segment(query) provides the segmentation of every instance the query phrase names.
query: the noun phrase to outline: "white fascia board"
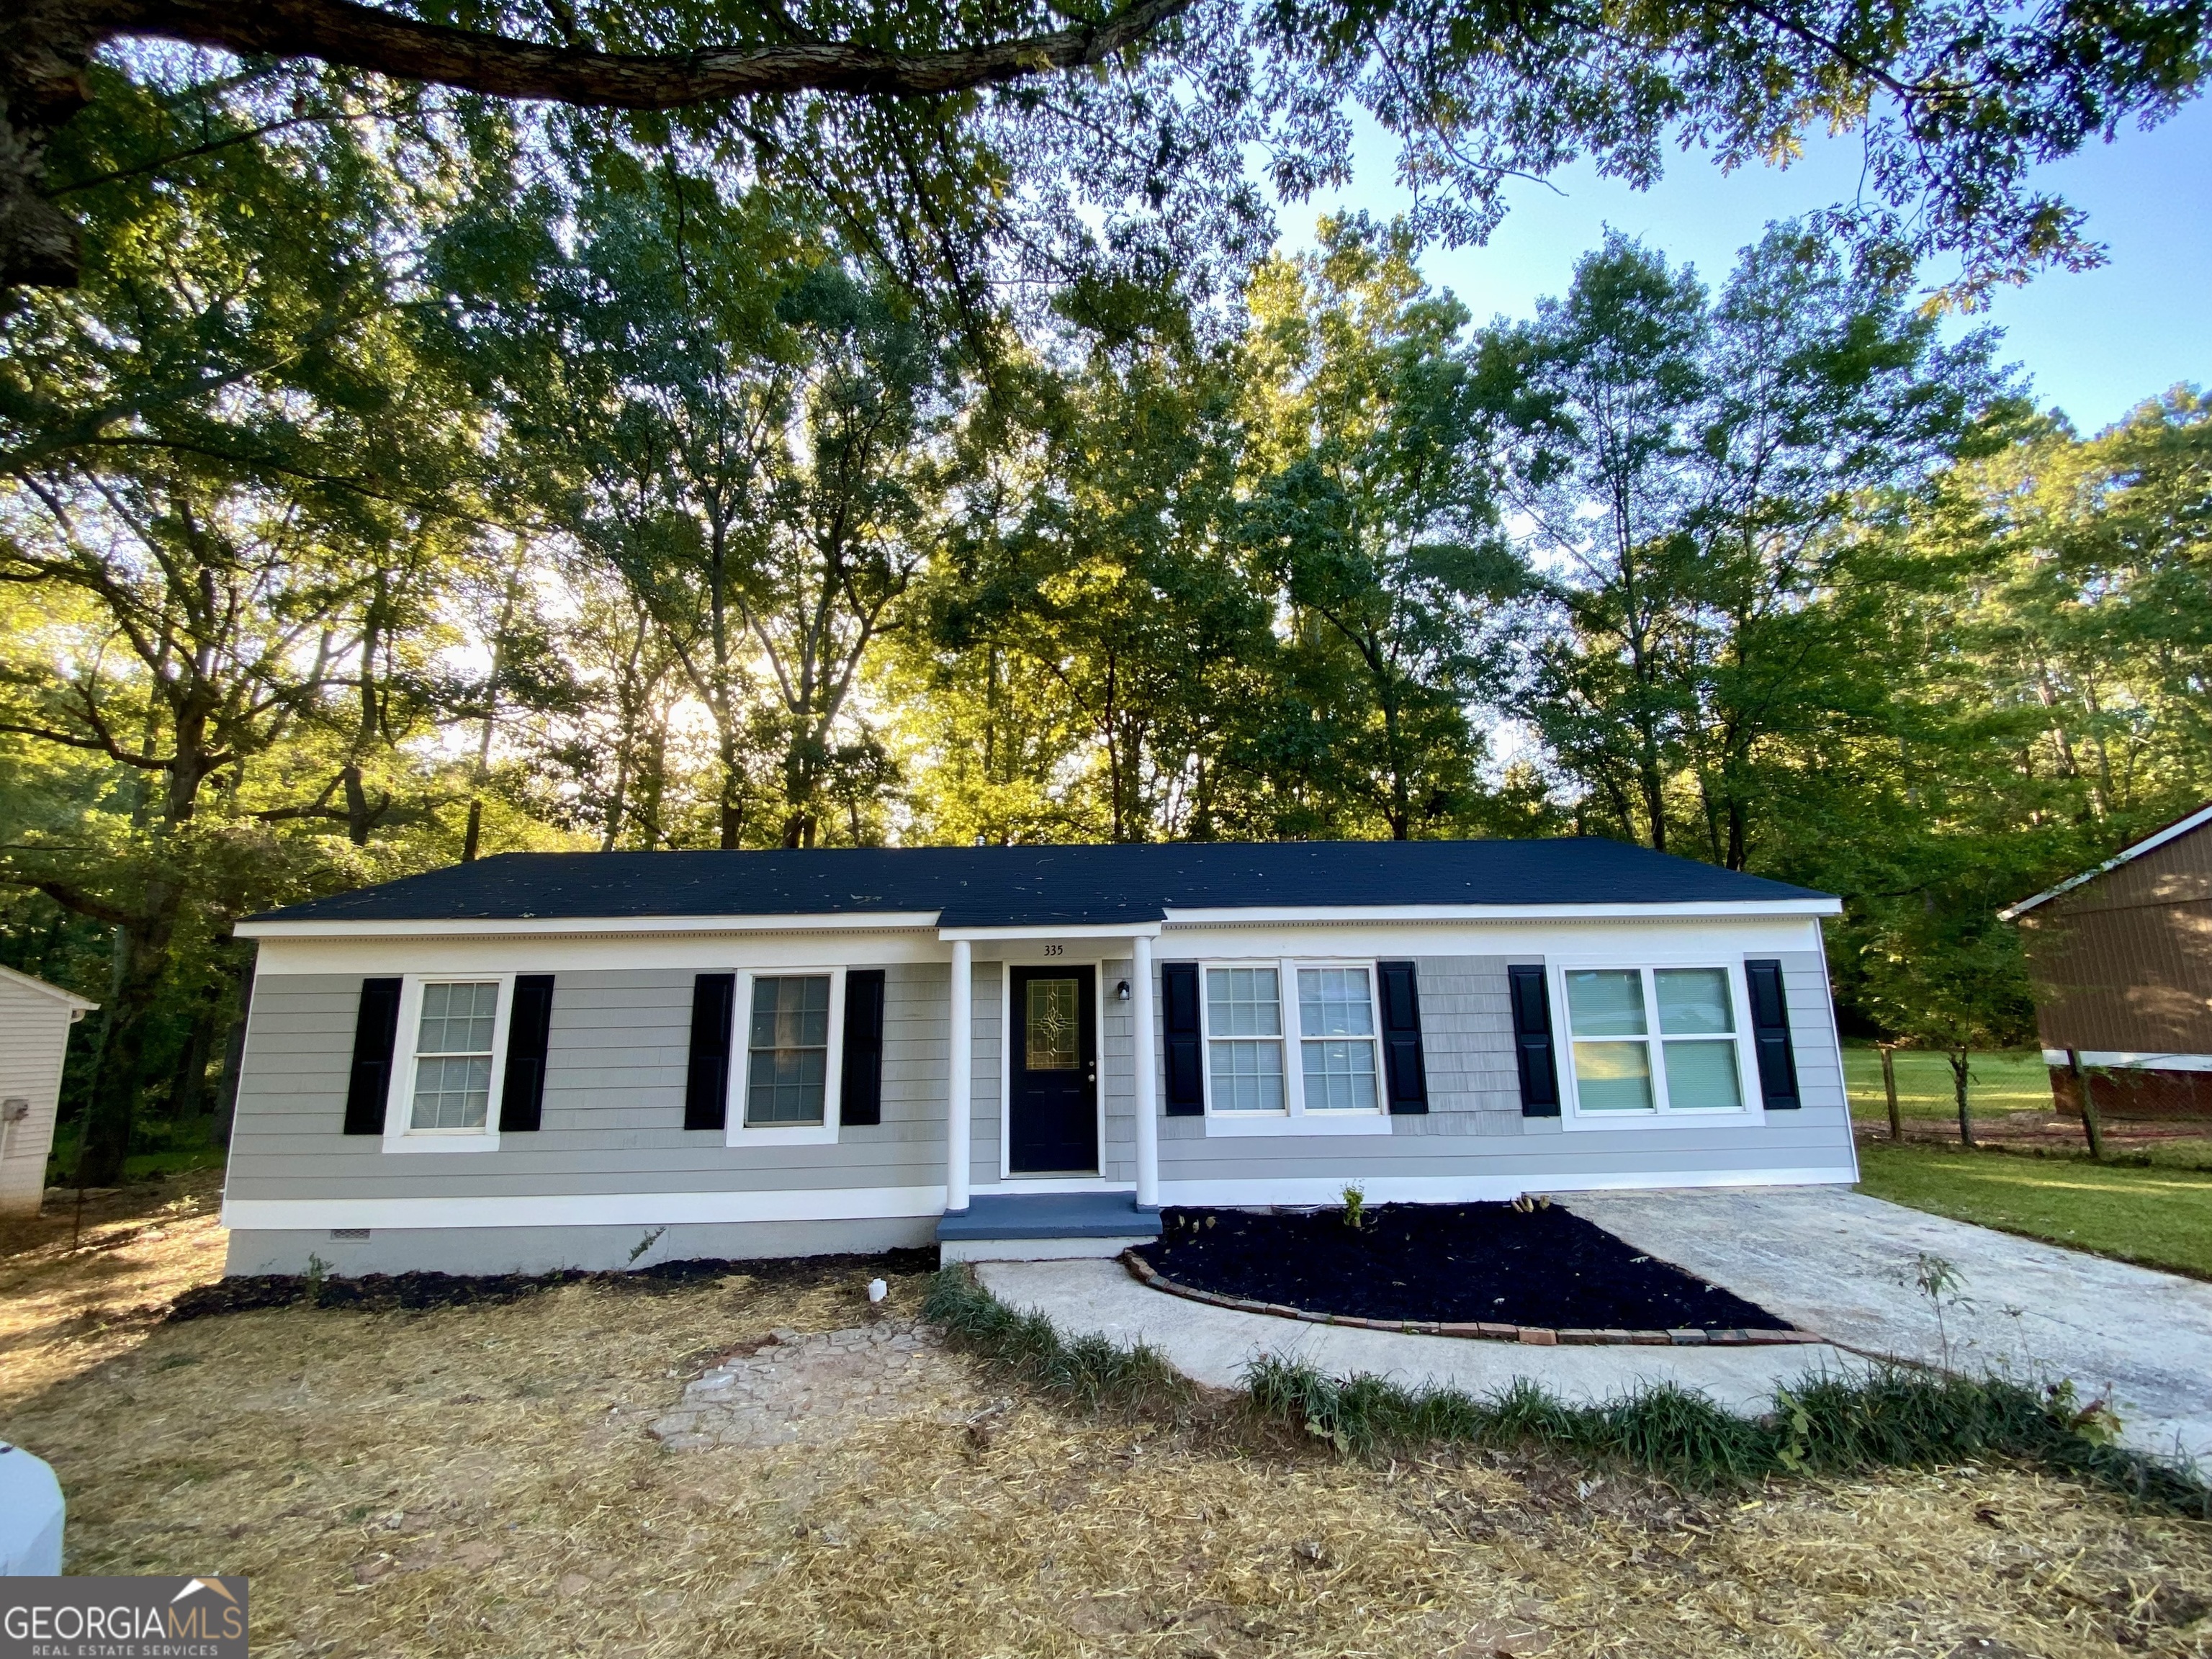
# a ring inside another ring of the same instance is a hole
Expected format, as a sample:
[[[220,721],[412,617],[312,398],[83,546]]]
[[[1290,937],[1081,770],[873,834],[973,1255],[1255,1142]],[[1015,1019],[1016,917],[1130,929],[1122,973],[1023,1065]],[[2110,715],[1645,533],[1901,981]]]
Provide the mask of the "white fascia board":
[[[1066,923],[1032,926],[939,928],[939,938],[948,942],[964,940],[974,942],[1032,940],[1119,939],[1159,937],[1163,923],[1156,922],[1105,924]]]
[[[1483,904],[1168,908],[1165,925],[1170,927],[1433,922],[1559,921],[1615,921],[1837,916],[1843,913],[1841,899],[1823,896],[1802,899],[1648,903]]]
[[[483,937],[544,935],[614,935],[630,936],[840,931],[874,933],[925,930],[935,927],[937,912],[590,918],[555,917],[442,920],[354,920],[246,921],[234,925],[234,936],[246,939]]]
[[[2119,852],[2102,863],[1996,913],[2000,921],[2012,921],[2025,913],[2091,881],[2212,821],[2212,805],[2208,805]]]
[[[76,1016],[96,1010],[100,1005],[61,988],[29,975],[0,966],[0,981],[17,986],[66,1005]]]

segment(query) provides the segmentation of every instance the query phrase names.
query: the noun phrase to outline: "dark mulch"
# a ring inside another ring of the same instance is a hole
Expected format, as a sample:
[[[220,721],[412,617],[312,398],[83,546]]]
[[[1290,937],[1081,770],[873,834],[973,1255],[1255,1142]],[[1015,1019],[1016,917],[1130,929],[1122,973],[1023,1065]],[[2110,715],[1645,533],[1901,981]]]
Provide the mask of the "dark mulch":
[[[1389,1205],[1370,1208],[1360,1230],[1346,1226],[1339,1210],[1281,1213],[1187,1208],[1164,1210],[1163,1237],[1139,1252],[1162,1274],[1191,1288],[1332,1314],[1383,1319],[1489,1322],[1557,1328],[1698,1329],[1787,1329],[1788,1323],[1729,1291],[1643,1253],[1591,1223],[1556,1206],[1523,1212],[1501,1204]]]
[[[565,1285],[587,1283],[634,1293],[665,1293],[698,1281],[740,1274],[799,1290],[861,1274],[881,1276],[928,1274],[938,1267],[938,1253],[933,1246],[873,1254],[750,1260],[696,1259],[663,1262],[632,1271],[562,1270],[534,1276],[514,1273],[465,1275],[423,1271],[313,1280],[304,1275],[241,1275],[194,1287],[177,1297],[166,1316],[173,1322],[212,1316],[305,1305],[370,1312],[417,1310],[476,1304],[505,1304]]]

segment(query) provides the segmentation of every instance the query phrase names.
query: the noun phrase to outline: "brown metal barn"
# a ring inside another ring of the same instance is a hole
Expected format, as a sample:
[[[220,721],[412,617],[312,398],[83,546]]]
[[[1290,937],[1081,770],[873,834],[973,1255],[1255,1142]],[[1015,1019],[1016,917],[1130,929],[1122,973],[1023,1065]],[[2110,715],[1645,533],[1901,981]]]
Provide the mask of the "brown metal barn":
[[[2078,1113],[2080,1105],[2066,1051],[2077,1048],[2087,1066],[2111,1073],[2095,1084],[2100,1107],[2131,1115],[2212,1116],[2212,805],[2207,805],[2085,872],[2000,914],[2021,926],[2036,994],[2039,1030],[2060,1109]]]

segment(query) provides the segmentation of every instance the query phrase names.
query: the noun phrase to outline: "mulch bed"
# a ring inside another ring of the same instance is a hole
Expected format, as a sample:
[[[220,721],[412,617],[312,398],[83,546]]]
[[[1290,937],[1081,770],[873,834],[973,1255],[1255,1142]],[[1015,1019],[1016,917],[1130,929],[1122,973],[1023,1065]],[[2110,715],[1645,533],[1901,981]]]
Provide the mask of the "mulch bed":
[[[696,1281],[739,1275],[801,1289],[856,1274],[889,1276],[932,1273],[937,1266],[937,1251],[933,1246],[872,1254],[747,1260],[692,1259],[659,1263],[635,1270],[562,1270],[536,1275],[513,1273],[467,1275],[425,1271],[325,1278],[317,1284],[304,1275],[274,1274],[232,1276],[192,1288],[176,1298],[165,1316],[169,1323],[218,1315],[305,1305],[372,1312],[424,1310],[478,1304],[504,1304],[569,1284],[587,1283],[644,1295],[664,1292]]]
[[[1161,1238],[1133,1252],[1163,1278],[1212,1295],[1316,1313],[1377,1320],[1615,1331],[1788,1331],[1790,1324],[1745,1299],[1639,1251],[1610,1233],[1557,1206],[1522,1210],[1499,1204],[1389,1205],[1370,1207],[1358,1231],[1345,1224],[1340,1210],[1273,1213],[1191,1208],[1165,1209]]]

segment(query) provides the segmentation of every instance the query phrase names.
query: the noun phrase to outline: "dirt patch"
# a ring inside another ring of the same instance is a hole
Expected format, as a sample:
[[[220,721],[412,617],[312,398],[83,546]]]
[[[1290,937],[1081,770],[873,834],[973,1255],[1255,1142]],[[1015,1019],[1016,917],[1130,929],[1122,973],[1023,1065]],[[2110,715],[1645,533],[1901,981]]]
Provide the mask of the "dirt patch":
[[[1162,1274],[1191,1288],[1317,1312],[1386,1320],[1492,1322],[1532,1327],[1644,1329],[1788,1329],[1787,1322],[1644,1252],[1558,1206],[1521,1210],[1509,1204],[1385,1205],[1370,1209],[1356,1230],[1335,1210],[1285,1213],[1176,1208],[1163,1212],[1163,1237],[1137,1252]]]
[[[73,1192],[50,1191],[42,1213],[0,1224],[0,1408],[131,1351],[161,1322],[176,1297],[221,1275],[227,1239],[220,1223],[220,1172],[201,1170],[179,1179],[121,1188],[88,1190],[81,1215]]]

